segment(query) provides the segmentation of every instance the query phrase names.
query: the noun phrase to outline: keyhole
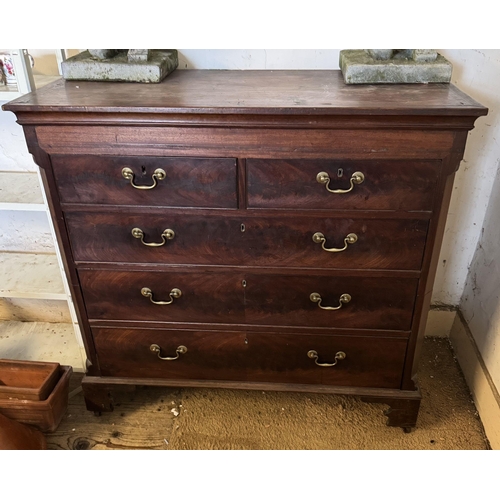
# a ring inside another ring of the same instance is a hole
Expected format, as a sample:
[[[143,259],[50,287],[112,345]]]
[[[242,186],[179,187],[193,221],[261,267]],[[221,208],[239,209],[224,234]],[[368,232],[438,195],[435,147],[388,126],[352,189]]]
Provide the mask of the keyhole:
[[[146,169],[143,165],[141,168],[141,170],[143,175],[147,174],[146,173]]]
[[[245,232],[246,228],[245,224],[241,224],[241,227],[240,228],[241,232]]]
[[[248,344],[249,343],[247,338],[245,338],[244,342],[247,346]]]
[[[245,287],[247,286],[247,284],[246,280],[242,280],[242,286]]]
[[[343,175],[343,170],[344,169],[340,168],[338,170],[338,176],[340,179]]]

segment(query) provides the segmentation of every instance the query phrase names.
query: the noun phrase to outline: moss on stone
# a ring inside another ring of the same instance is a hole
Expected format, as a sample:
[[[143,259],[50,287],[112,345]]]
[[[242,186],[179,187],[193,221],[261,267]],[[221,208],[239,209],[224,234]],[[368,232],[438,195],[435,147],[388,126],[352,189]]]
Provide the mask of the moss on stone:
[[[416,61],[411,58],[396,58],[384,60],[372,58],[365,50],[342,50],[340,54],[340,65],[344,78],[345,83],[350,84],[404,83],[450,83],[452,70],[452,64],[439,54],[434,61]]]

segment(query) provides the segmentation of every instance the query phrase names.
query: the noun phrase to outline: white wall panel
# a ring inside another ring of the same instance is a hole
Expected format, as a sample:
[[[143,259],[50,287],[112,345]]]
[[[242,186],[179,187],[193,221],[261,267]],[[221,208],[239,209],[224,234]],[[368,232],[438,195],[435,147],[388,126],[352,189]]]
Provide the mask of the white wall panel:
[[[56,253],[47,215],[45,212],[32,212],[12,211],[0,211],[0,252],[4,251],[15,252],[29,252]]]

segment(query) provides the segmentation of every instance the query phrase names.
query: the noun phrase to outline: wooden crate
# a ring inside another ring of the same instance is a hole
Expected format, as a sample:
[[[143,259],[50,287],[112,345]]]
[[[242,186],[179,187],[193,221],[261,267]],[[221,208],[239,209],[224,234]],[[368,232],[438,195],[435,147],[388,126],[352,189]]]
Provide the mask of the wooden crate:
[[[56,430],[67,408],[68,402],[69,382],[72,372],[72,367],[68,366],[59,366],[59,380],[51,393],[46,400],[42,401],[16,400],[18,399],[6,400],[0,400],[0,413],[13,420],[33,426],[44,432],[52,432]]]
[[[38,401],[46,400],[53,390],[60,376],[59,367],[59,363],[37,362],[0,359],[0,400],[5,400],[16,399]]]

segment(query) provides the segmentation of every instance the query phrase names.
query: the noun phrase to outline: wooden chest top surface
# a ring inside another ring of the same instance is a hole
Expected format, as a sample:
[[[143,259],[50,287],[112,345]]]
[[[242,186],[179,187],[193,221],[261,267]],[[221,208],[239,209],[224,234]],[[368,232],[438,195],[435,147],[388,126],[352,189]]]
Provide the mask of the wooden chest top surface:
[[[337,115],[346,114],[389,115],[393,114],[481,116],[487,114],[487,109],[452,85],[444,84],[378,85],[346,85],[343,81],[341,72],[337,70],[226,71],[221,70],[186,70],[173,72],[160,84],[146,84],[72,81],[59,80],[36,91],[21,97],[5,105],[4,109],[9,111],[109,112],[149,113],[264,114],[292,114]]]

